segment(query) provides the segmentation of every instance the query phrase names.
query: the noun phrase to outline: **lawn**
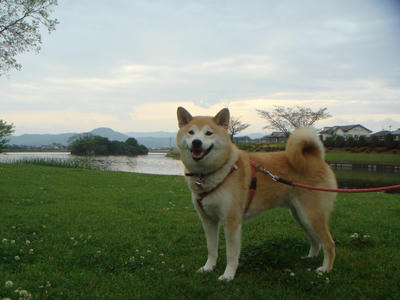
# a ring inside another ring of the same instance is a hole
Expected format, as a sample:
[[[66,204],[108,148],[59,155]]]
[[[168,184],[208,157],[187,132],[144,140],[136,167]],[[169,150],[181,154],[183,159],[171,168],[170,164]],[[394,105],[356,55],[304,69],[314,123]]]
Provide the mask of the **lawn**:
[[[16,299],[25,294],[35,299],[131,299],[135,298],[154,299],[224,299],[344,299],[365,298],[400,299],[400,195],[379,193],[369,194],[339,194],[331,222],[332,233],[337,245],[337,258],[334,270],[330,274],[318,275],[313,270],[321,264],[322,257],[301,261],[300,257],[308,251],[308,241],[298,225],[293,221],[286,210],[272,210],[244,224],[241,261],[235,280],[228,283],[216,281],[225,267],[224,238],[221,234],[220,259],[215,273],[199,274],[195,272],[206,260],[205,240],[200,222],[189,200],[189,192],[182,177],[149,175],[19,164],[0,164],[0,297]]]

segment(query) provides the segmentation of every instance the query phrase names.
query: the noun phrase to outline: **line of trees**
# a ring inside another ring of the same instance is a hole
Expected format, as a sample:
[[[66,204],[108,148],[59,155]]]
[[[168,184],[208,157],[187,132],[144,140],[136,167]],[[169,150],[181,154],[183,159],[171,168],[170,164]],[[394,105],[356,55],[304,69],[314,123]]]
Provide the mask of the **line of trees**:
[[[339,135],[335,136],[327,137],[324,142],[325,147],[333,147],[342,148],[351,147],[349,148],[360,147],[360,148],[367,147],[372,148],[379,147],[383,147],[389,150],[397,148],[400,148],[400,142],[396,141],[394,135],[390,134],[385,135],[384,139],[380,139],[376,136],[369,137],[361,136],[356,139],[351,136],[344,137]]]
[[[69,142],[69,149],[71,152],[71,154],[78,155],[125,155],[130,156],[143,155],[148,153],[148,149],[143,145],[138,144],[137,140],[133,138],[128,138],[125,142],[115,141],[110,141],[108,138],[97,136],[90,134],[84,134],[73,137]]]

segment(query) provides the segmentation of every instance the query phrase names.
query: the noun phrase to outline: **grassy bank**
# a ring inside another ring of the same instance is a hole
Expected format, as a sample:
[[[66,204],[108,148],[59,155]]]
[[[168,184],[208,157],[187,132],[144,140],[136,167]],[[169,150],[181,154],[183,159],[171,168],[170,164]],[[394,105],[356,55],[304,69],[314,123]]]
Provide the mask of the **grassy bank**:
[[[372,162],[393,163],[400,164],[400,155],[387,152],[385,153],[354,153],[346,151],[339,151],[327,151],[325,157],[326,161],[353,162]]]
[[[332,232],[337,244],[337,259],[334,271],[321,277],[311,271],[321,264],[321,258],[301,261],[300,256],[308,251],[308,240],[286,210],[273,210],[244,224],[241,260],[236,279],[229,283],[218,282],[217,278],[223,271],[225,263],[225,249],[223,235],[221,235],[220,259],[215,273],[198,275],[195,271],[205,262],[206,252],[203,231],[189,199],[189,193],[182,177],[146,175],[18,164],[0,164],[0,297],[18,298],[18,291],[25,290],[35,299],[124,299],[141,298],[200,299],[204,298],[257,299],[277,298],[288,299],[303,299],[400,298],[400,222],[400,195],[383,194],[339,195],[331,221]]]

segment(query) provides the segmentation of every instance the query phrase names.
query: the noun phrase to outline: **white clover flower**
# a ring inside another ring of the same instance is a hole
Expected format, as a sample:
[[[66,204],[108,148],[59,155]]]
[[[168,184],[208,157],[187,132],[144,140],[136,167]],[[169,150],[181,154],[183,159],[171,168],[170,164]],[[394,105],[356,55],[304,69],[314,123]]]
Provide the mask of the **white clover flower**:
[[[147,250],[147,253],[151,253],[151,250]]]
[[[350,238],[357,239],[359,237],[358,233],[352,233],[354,234],[350,235]]]
[[[129,259],[129,262],[134,262],[135,261],[135,257],[133,256],[132,255]]]
[[[295,275],[294,271],[293,273],[292,271],[290,274],[291,277],[294,277]]]
[[[31,255],[35,254],[34,253],[34,249],[29,249],[29,252],[27,252]]]
[[[18,299],[31,299],[31,294],[26,290],[19,290],[19,293],[18,291],[20,298]]]
[[[13,258],[17,261],[21,260],[20,259],[20,255],[19,257],[18,255]]]
[[[8,288],[12,288],[14,284],[12,281],[6,281],[5,283],[5,287]]]
[[[2,241],[3,244],[5,244],[9,241],[5,238],[3,238]]]
[[[363,235],[363,238],[367,239],[370,238],[370,235],[366,234],[367,235]]]
[[[47,288],[51,287],[51,284],[48,280],[46,283],[46,287],[49,287]]]
[[[11,244],[15,244],[16,241],[15,240],[11,240],[10,242]]]
[[[330,282],[330,280],[327,276],[325,279],[326,284],[329,284]]]
[[[28,240],[26,240],[26,245],[30,245],[32,243]]]

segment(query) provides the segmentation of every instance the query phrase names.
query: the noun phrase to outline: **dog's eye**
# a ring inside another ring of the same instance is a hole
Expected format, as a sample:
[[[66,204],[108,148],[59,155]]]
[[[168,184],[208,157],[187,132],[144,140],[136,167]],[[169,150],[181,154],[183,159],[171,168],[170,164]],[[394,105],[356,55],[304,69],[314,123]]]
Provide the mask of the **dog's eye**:
[[[194,131],[192,130],[191,129],[188,133],[191,135],[194,135]]]
[[[205,133],[207,136],[211,136],[213,133],[214,132],[208,131]]]

